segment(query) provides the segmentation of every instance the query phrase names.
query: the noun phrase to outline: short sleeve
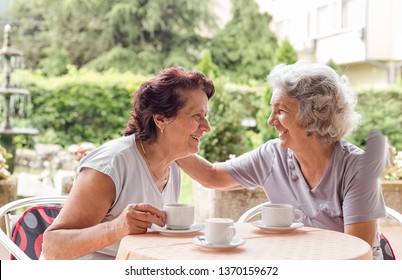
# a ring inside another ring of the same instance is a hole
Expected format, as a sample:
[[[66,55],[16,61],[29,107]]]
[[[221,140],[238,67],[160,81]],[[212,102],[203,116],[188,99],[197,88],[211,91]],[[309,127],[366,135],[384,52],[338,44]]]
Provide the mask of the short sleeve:
[[[385,205],[381,190],[380,181],[378,179],[367,180],[361,178],[363,177],[359,174],[364,171],[358,170],[356,175],[350,182],[345,191],[343,205],[344,224],[349,224],[374,220],[386,216]]]
[[[113,176],[113,170],[112,165],[113,167],[113,161],[115,160],[114,156],[108,149],[103,146],[95,150],[81,160],[80,164],[77,170],[78,172],[76,173],[80,173],[84,168],[91,168],[96,170],[107,175],[112,178],[115,183],[116,184],[117,184],[116,180],[116,176]]]
[[[363,154],[359,156],[358,163],[358,169],[360,170],[358,174],[362,180],[375,180],[379,178],[384,172],[386,166],[388,165],[390,153],[389,152],[389,146],[387,142],[386,138],[381,132],[377,131],[370,131],[366,144],[366,148]]]
[[[276,156],[275,148],[272,141],[268,141],[256,149],[251,151],[231,160],[227,161],[227,169],[230,175],[242,186],[252,188],[262,186],[264,182],[271,173],[273,164],[275,160]]]
[[[369,135],[364,152],[357,157],[357,162],[349,167],[350,172],[353,176],[346,187],[343,205],[344,220],[345,224],[367,221],[377,219],[386,215],[385,210],[385,205],[382,194],[379,178],[384,172],[388,150],[386,139],[381,132],[376,131],[372,131]]]

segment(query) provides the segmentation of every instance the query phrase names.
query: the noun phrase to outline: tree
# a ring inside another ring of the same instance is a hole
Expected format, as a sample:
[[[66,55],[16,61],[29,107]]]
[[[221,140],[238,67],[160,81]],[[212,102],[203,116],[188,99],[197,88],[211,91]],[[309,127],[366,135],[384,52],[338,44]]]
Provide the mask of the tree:
[[[87,65],[92,68],[103,70],[112,67],[118,70],[126,71],[128,62],[130,70],[149,73],[174,64],[188,67],[196,64],[206,41],[204,37],[200,35],[203,28],[216,28],[216,17],[210,9],[212,0],[205,1],[189,0],[107,0],[103,1],[95,0],[82,1],[78,0],[65,0],[61,1],[45,0],[28,1],[22,0],[13,0],[11,8],[12,17],[18,30],[15,41],[25,54],[25,63],[28,68],[37,68],[41,66],[40,61],[50,56],[54,64],[60,67],[61,63],[70,62],[79,68]],[[130,55],[131,59],[121,61],[120,57]],[[55,52],[55,48],[59,48],[60,52]]]
[[[46,73],[58,76],[68,73],[67,65],[71,64],[67,51],[62,47],[62,42],[56,40],[51,42],[51,45],[43,50],[46,57],[39,62],[39,66],[45,74]]]
[[[338,74],[342,75],[343,73],[343,71],[341,67],[332,60],[334,59],[330,59],[327,63],[328,66],[335,70]]]
[[[278,134],[275,129],[267,124],[268,118],[271,112],[270,104],[272,95],[272,91],[270,87],[267,88],[260,98],[260,109],[256,115],[257,123],[257,127],[259,139],[260,143],[263,143],[278,136]],[[274,60],[276,65],[281,63],[288,64],[292,64],[297,62],[298,58],[297,53],[288,40],[284,39],[279,47],[276,51]]]
[[[267,75],[273,64],[274,53],[277,46],[276,36],[269,29],[269,24],[272,18],[266,13],[260,13],[258,6],[255,1],[241,0],[232,0],[232,12],[233,16],[222,31],[218,32],[213,38],[211,45],[211,49],[213,61],[218,65],[219,69],[225,70],[225,74],[230,74],[236,78],[244,81],[250,78],[261,80]]]
[[[386,136],[391,146],[395,146],[399,152],[402,150],[402,87],[396,87],[379,90],[372,89],[362,90],[358,92],[358,97],[357,110],[362,116],[361,122],[358,128],[347,138],[353,143],[360,147],[364,147],[366,143],[367,137],[370,130],[381,130]]]
[[[213,62],[210,50],[205,50],[203,54],[203,56],[201,60],[195,67],[196,69],[200,71],[205,75],[211,79],[213,79],[218,76],[219,70],[216,64]]]
[[[211,162],[227,160],[231,154],[240,155],[252,149],[252,144],[247,134],[248,128],[242,125],[242,119],[249,116],[253,116],[255,110],[253,104],[256,94],[256,88],[245,85],[235,84],[229,83],[226,77],[215,80],[216,92],[209,103],[210,116],[209,120],[212,130],[203,136],[200,147],[200,154]]]
[[[287,39],[284,39],[281,44],[279,48],[276,50],[275,55],[275,64],[283,64],[281,63],[288,64],[292,64],[296,62],[297,62],[298,58],[297,52],[296,51],[291,44]]]
[[[268,125],[267,122],[272,110],[270,104],[271,103],[272,91],[270,87],[267,87],[265,91],[260,98],[260,107],[258,113],[256,114],[257,126],[258,134],[260,143],[263,143],[271,139],[276,138],[278,137],[278,133],[275,129],[274,127]]]

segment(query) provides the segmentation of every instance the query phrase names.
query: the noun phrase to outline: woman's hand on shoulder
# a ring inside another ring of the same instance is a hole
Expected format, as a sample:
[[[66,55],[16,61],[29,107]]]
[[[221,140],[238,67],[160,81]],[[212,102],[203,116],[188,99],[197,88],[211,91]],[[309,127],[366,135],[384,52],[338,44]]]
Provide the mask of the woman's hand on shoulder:
[[[238,184],[230,175],[226,168],[226,162],[218,162],[212,163],[198,155],[193,155],[176,161],[182,170],[195,180],[202,184],[204,187],[222,190],[233,190],[242,189],[243,187]]]

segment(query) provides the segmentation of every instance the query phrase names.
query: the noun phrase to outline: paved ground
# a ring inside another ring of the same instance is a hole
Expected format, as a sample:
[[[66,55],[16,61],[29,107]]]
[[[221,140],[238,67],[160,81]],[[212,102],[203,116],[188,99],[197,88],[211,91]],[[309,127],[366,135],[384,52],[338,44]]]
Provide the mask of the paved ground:
[[[7,260],[9,259],[9,255],[6,249],[0,244],[0,260]]]

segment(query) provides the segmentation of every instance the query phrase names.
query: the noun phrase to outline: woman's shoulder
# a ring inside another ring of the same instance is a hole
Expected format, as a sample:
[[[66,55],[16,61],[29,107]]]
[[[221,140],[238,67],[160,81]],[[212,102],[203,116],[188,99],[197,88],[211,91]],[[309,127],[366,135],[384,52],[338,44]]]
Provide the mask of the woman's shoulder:
[[[344,153],[348,152],[346,158],[350,157],[354,159],[353,164],[358,172],[359,171],[361,177],[365,177],[365,179],[376,179],[382,175],[389,160],[389,148],[385,136],[381,132],[373,131],[369,134],[367,141],[366,141],[364,150],[357,147],[352,144],[345,143],[343,147],[344,147]]]
[[[348,155],[352,155],[358,157],[369,154],[374,156],[378,156],[382,157],[387,150],[388,147],[386,138],[381,132],[373,130],[369,134],[365,144],[365,149],[360,148],[346,140],[341,140],[337,142],[338,151],[344,153]]]
[[[357,169],[358,159],[363,155],[364,151],[360,148],[346,140],[341,140],[336,143],[333,154],[332,159],[332,163],[334,168],[335,167],[341,168],[341,170],[347,169],[351,170],[355,170]]]
[[[259,149],[262,151],[272,153],[270,154],[274,154],[287,157],[286,156],[290,153],[290,149],[281,147],[280,140],[277,138],[273,139],[271,139],[267,141],[258,148]]]
[[[117,138],[109,141],[103,144],[90,153],[89,156],[91,156],[108,157],[110,158],[122,156],[124,157],[128,152],[133,153],[131,152],[135,150],[135,140],[134,136],[122,136],[124,137]]]
[[[350,173],[359,173],[364,172],[368,177],[379,176],[383,169],[385,162],[384,154],[380,150],[376,151],[366,150],[368,149],[364,150],[349,142],[344,140],[340,140],[337,144],[335,148],[333,159],[333,164],[342,170],[346,170]]]
[[[256,148],[238,157],[238,160],[245,160],[245,159],[257,162],[266,162],[269,158],[271,163],[275,159],[280,158],[284,160],[288,157],[291,152],[288,148],[282,148],[279,139],[270,139]]]
[[[346,140],[341,140],[337,142],[335,146],[335,152],[341,154],[342,154],[345,156],[358,157],[363,154],[364,151],[360,148],[357,146]]]
[[[80,165],[81,168],[85,166],[88,167],[100,168],[111,164],[116,161],[123,160],[127,157],[134,158],[133,154],[135,151],[135,138],[132,136],[125,136],[115,139],[111,140],[105,143],[94,150],[81,160]]]
[[[130,135],[128,136],[123,136],[119,138],[114,139],[107,142],[100,146],[98,149],[103,150],[123,151],[127,149],[129,149],[133,148],[135,142],[135,138],[134,135]]]

